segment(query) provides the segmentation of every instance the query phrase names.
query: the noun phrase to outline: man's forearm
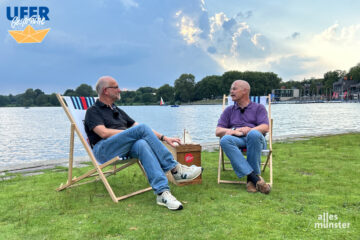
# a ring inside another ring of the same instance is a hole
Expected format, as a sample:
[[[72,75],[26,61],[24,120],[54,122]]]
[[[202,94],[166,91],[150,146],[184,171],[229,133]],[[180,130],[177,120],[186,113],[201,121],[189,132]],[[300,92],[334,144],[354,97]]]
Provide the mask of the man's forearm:
[[[269,130],[269,126],[266,124],[262,124],[253,128],[246,127],[238,128],[235,130],[227,128],[217,127],[216,130],[216,136],[218,137],[222,137],[225,135],[234,135],[238,136],[247,135],[248,132],[253,129],[260,131],[263,134],[267,133]]]
[[[253,128],[251,128],[257,130],[263,134],[267,133],[268,131],[269,133],[269,125],[265,124],[262,124],[260,125]]]
[[[217,137],[223,137],[225,135],[231,135],[235,134],[235,130],[234,130],[227,128],[218,127],[217,126],[216,131],[215,133]]]
[[[153,129],[152,130],[153,132],[157,137],[159,139],[162,137],[160,136],[164,136]],[[136,122],[130,127],[133,127],[139,124],[140,123]]]
[[[103,134],[101,137],[104,139],[108,138],[121,132],[125,130],[112,129],[108,128],[106,128],[106,132],[105,130]]]
[[[153,129],[152,130],[159,140],[160,138],[161,140],[161,136],[164,136]]]

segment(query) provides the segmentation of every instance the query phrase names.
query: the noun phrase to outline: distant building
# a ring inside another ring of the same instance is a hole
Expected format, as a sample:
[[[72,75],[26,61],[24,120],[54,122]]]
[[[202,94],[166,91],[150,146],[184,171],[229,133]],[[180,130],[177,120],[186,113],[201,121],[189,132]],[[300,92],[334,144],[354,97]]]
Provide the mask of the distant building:
[[[354,84],[350,85],[350,92],[349,94],[352,100],[360,100],[360,83],[356,83],[358,84]]]
[[[299,89],[273,89],[272,92],[273,97],[274,95],[275,101],[287,101],[291,100],[298,99],[300,95],[299,94]]]
[[[352,99],[352,95],[356,93],[356,90],[358,95],[359,91],[359,86],[357,87],[358,83],[357,85],[356,82],[350,79],[349,81],[346,76],[333,83],[333,92],[332,99],[339,100]],[[355,92],[351,92],[353,88]]]

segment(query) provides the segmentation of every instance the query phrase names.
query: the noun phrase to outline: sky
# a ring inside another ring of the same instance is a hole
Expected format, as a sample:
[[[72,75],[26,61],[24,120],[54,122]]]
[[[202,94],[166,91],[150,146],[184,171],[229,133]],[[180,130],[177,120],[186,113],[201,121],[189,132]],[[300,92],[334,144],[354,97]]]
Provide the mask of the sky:
[[[192,73],[195,77],[195,81],[200,81],[203,77],[211,75],[220,75],[229,70],[274,72],[284,81],[323,77],[325,72],[337,70],[348,70],[360,62],[360,1],[354,0],[335,1],[331,0],[304,0],[300,1],[284,0],[163,0],[43,0],[39,1],[27,0],[0,0],[0,95],[19,94],[30,88],[38,88],[47,93],[62,93],[67,89],[74,89],[84,82],[94,87],[98,78],[104,75],[109,75],[117,79],[122,89],[135,90],[140,87],[149,86],[157,88],[165,84],[173,85],[175,80],[183,73]],[[44,6],[49,9],[48,20],[43,25],[35,24],[30,25],[37,30],[50,28],[49,32],[41,43],[17,43],[9,34],[8,30],[23,30],[26,26],[12,26],[11,21],[7,19],[7,7],[11,7],[11,15],[14,16],[14,6]]]

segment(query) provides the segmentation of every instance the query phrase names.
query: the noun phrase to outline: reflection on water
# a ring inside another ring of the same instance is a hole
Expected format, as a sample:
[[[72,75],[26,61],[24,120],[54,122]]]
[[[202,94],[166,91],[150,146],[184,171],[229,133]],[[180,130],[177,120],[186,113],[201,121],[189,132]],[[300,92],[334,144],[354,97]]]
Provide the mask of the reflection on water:
[[[47,108],[0,108],[0,167],[9,164],[20,164],[24,162],[49,160],[54,159],[63,159],[68,157],[69,149],[70,124],[61,107],[49,107]],[[274,120],[273,137],[278,138],[296,136],[301,136],[347,132],[360,132],[360,103],[330,103],[328,104],[284,104],[272,105],[272,116]],[[206,106],[182,106],[177,108],[154,106],[128,106],[120,107],[138,122],[147,124],[159,132],[168,136],[181,136],[184,128],[188,130],[195,142],[213,142],[218,141],[214,134],[217,121],[223,108],[219,105],[210,105]],[[75,141],[75,156],[85,156],[86,154],[78,139]]]

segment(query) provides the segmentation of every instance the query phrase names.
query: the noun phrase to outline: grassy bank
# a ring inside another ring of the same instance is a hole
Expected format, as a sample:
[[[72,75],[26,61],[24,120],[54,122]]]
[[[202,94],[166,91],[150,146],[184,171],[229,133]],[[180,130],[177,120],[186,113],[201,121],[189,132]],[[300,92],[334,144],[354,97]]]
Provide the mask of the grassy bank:
[[[53,191],[66,179],[66,169],[58,168],[41,175],[26,177],[18,176],[12,179],[0,182],[0,239],[224,239],[312,239],[358,239],[360,234],[360,190],[358,186],[360,163],[360,133],[316,138],[288,143],[275,143],[274,148],[274,184],[272,192],[268,195],[246,193],[244,185],[220,185],[216,184],[217,170],[217,153],[202,152],[202,164],[205,169],[203,176],[203,184],[183,187],[171,186],[173,194],[184,203],[185,210],[173,212],[155,204],[155,197],[151,191],[115,204],[111,200],[101,182],[86,185],[60,192]],[[137,168],[131,168],[126,174],[121,173],[109,179],[115,191],[125,193],[121,188],[135,189],[146,185]],[[337,219],[334,223],[350,223],[349,228],[314,229],[315,223],[322,222],[317,218],[324,213],[336,215]],[[228,178],[235,178],[233,172],[227,172]],[[80,168],[74,174],[79,175]]]

